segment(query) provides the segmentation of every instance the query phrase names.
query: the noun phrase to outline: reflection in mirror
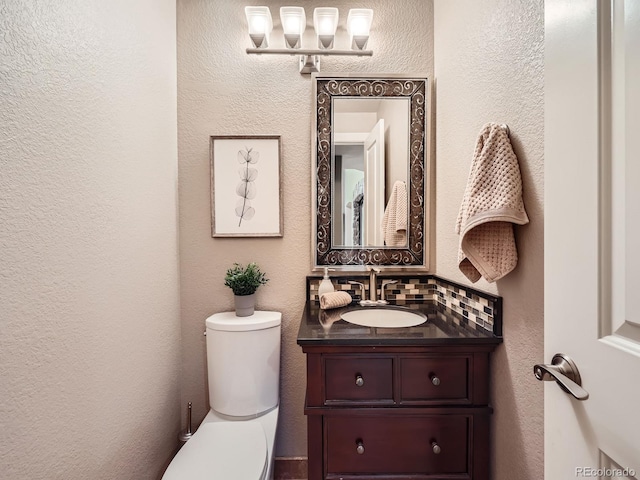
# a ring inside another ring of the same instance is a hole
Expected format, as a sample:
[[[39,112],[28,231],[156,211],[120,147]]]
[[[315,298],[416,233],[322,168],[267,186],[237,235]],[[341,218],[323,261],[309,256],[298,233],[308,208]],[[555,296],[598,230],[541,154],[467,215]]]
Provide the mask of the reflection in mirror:
[[[383,222],[384,212],[393,209],[392,194],[394,185],[400,181],[403,185],[401,204],[406,205],[406,184],[408,180],[409,151],[408,147],[409,100],[405,98],[336,98],[333,102],[333,130],[334,134],[333,163],[333,209],[332,222],[333,236],[332,243],[337,246],[356,246],[377,247],[388,246],[407,247],[407,234],[390,236],[389,222]],[[395,224],[401,224],[405,229],[408,222],[408,212],[406,208],[394,208]]]
[[[427,78],[369,75],[363,76],[326,77],[315,73],[314,82],[315,115],[314,120],[314,179],[313,183],[314,217],[314,267],[333,266],[359,267],[368,265],[427,267],[428,242],[426,221],[427,183]]]

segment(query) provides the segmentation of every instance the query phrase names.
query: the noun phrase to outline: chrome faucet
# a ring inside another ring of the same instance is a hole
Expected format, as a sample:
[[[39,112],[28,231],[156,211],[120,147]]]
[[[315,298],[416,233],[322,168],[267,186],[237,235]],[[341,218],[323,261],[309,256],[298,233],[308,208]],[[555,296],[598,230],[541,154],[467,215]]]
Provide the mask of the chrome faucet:
[[[367,271],[369,272],[369,299],[365,299],[365,287],[363,283],[354,281],[349,281],[350,284],[359,286],[361,291],[361,295],[360,306],[370,306],[383,305],[387,303],[384,299],[384,291],[381,292],[381,299],[378,301],[377,288],[377,274],[380,273],[380,269],[375,267],[367,267]],[[391,282],[384,282],[382,289]],[[395,281],[391,283],[396,283]]]
[[[381,292],[380,299],[378,303],[386,304],[389,302],[386,300],[385,293],[385,287],[398,283],[398,280],[383,280],[381,286]]]
[[[373,267],[368,267],[369,275],[369,298],[370,302],[377,302],[377,274],[380,273],[380,269]]]
[[[369,272],[369,299],[365,299],[365,284],[357,281],[348,281],[349,284],[359,286],[361,294],[360,296],[361,300],[359,302],[361,306],[376,306],[389,304],[385,297],[385,288],[386,286],[398,283],[398,280],[383,280],[381,287],[380,299],[378,299],[377,290],[377,276],[380,272],[380,269],[375,267],[367,267],[367,271]]]
[[[362,306],[363,302],[368,302],[365,298],[365,286],[363,283],[355,281],[348,281],[349,284],[359,286],[360,290],[360,303]]]

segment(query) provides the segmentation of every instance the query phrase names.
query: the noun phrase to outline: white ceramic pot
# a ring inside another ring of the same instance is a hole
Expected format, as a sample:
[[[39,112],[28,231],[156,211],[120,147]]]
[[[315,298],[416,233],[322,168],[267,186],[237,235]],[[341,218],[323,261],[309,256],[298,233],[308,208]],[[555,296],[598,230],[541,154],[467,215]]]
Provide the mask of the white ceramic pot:
[[[250,316],[254,314],[256,294],[255,294],[239,296],[241,295],[235,295],[235,306],[236,316],[243,317]]]

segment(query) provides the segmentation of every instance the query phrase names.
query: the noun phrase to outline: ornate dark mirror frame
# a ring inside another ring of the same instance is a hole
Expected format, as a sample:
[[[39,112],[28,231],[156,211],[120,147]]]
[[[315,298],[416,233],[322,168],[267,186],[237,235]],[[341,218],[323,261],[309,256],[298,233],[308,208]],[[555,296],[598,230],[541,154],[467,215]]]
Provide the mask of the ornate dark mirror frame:
[[[430,184],[428,162],[428,119],[430,115],[429,104],[429,86],[427,77],[398,75],[332,75],[314,74],[314,104],[315,108],[312,146],[315,176],[312,180],[313,218],[313,245],[314,269],[328,266],[355,269],[371,265],[394,268],[407,267],[427,269],[429,252],[428,207],[430,203],[426,188]],[[385,247],[365,248],[333,246],[332,241],[332,174],[333,140],[332,120],[333,99],[342,97],[403,97],[410,100],[409,150],[409,224],[407,248]]]

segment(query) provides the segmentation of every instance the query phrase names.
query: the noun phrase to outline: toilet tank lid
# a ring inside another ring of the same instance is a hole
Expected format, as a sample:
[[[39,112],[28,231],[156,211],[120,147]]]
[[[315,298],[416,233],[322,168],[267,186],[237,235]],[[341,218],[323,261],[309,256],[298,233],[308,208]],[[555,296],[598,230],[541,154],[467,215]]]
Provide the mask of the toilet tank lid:
[[[282,314],[280,312],[266,311],[255,311],[253,315],[245,317],[237,317],[234,312],[224,312],[215,314],[206,319],[206,329],[226,331],[246,331],[261,330],[279,326],[281,323]]]

